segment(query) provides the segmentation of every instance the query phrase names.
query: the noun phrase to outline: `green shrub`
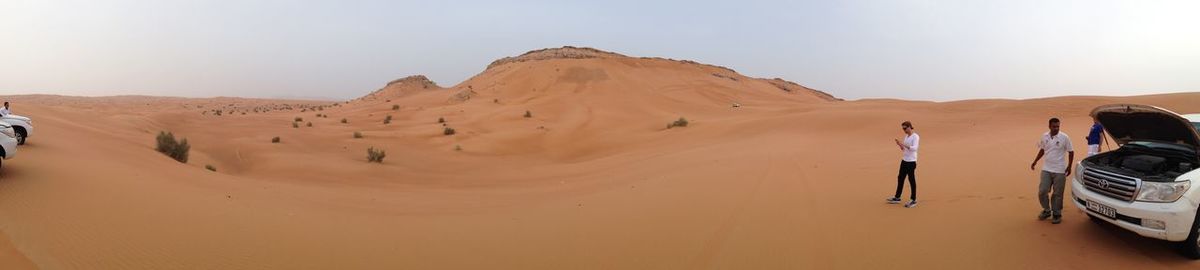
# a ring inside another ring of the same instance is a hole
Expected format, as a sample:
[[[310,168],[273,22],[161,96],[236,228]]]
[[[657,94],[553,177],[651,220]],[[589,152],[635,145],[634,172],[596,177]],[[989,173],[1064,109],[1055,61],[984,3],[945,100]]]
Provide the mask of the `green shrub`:
[[[156,138],[157,143],[156,150],[157,151],[166,155],[182,163],[187,163],[190,146],[185,138],[181,140],[177,141],[174,135],[169,132],[160,131],[160,132]]]
[[[689,122],[685,118],[681,117],[679,119],[667,125],[667,128],[680,127],[685,127],[687,126]]]
[[[382,162],[386,155],[384,151],[380,149],[376,149],[370,146],[367,150],[367,156],[368,162],[382,163]]]

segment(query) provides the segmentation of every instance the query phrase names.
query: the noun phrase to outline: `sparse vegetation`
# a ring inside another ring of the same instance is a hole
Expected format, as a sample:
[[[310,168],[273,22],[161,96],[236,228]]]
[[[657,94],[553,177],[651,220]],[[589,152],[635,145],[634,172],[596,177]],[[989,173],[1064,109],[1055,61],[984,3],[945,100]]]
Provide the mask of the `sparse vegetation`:
[[[340,122],[344,124],[349,122],[347,120],[346,118],[342,118]]]
[[[462,149],[461,145],[456,145],[455,147],[455,151],[462,151]]]
[[[272,143],[280,143],[281,139],[280,137],[276,136],[277,137],[273,137],[271,140]]]
[[[353,138],[358,139],[363,138],[363,135],[359,132],[357,131],[353,133]]]
[[[387,115],[385,118],[384,122],[382,123],[386,124],[390,124],[391,119],[392,121],[392,117],[391,115]]]
[[[312,127],[313,126],[312,122],[307,122],[306,126],[308,127]]]
[[[681,117],[679,119],[673,122],[668,124],[667,127],[669,129],[675,127],[685,127],[687,126],[689,122],[685,118]]]
[[[452,135],[456,134],[456,133],[455,129],[449,127],[445,127],[444,130],[444,135]]]
[[[445,119],[443,117],[439,117],[438,122],[439,123],[445,123]]]
[[[215,172],[217,171],[215,167],[213,165],[209,164],[205,166],[206,169],[211,171]]]
[[[532,116],[531,112],[527,110],[524,115],[524,118],[531,118]]]
[[[382,163],[382,162],[386,155],[385,153],[386,152],[381,149],[376,149],[370,146],[367,150],[367,158],[368,162]]]
[[[399,110],[400,108],[400,106],[398,105],[393,105],[392,108],[392,110]]]
[[[293,122],[292,124],[293,128],[298,128],[299,126],[298,122]]]
[[[301,122],[304,120],[300,117],[295,117],[294,120],[294,122]]]
[[[161,131],[156,138],[157,143],[156,150],[182,163],[187,163],[190,146],[185,138],[181,140],[177,141],[174,135],[169,132]]]

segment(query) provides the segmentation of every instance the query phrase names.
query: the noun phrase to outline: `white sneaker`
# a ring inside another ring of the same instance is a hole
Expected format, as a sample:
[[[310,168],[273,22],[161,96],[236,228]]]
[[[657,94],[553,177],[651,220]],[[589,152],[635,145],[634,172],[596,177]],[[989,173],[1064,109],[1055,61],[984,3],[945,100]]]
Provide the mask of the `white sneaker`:
[[[913,208],[917,206],[917,201],[913,200],[914,201],[909,201],[908,203],[903,206],[906,208]]]

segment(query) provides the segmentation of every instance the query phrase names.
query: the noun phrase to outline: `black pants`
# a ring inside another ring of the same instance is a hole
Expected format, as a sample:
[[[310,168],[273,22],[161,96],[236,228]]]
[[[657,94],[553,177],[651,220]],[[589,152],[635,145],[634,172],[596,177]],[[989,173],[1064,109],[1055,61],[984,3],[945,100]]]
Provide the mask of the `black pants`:
[[[900,198],[903,190],[905,176],[907,177],[911,190],[911,199],[915,201],[917,197],[917,190],[915,172],[917,162],[901,161],[899,171],[897,178],[897,185],[895,194],[895,198]]]

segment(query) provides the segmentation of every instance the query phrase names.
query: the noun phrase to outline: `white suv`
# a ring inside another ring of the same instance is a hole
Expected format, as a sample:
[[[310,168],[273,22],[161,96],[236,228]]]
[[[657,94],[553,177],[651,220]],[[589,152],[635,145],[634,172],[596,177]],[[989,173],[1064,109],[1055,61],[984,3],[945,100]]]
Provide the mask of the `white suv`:
[[[9,125],[3,122],[0,122],[0,167],[2,167],[3,159],[10,159],[16,155],[18,142],[15,130]]]
[[[1197,210],[1200,205],[1200,191],[1190,188],[1195,181],[1200,181],[1200,114],[1182,116],[1168,110],[1152,106],[1124,104],[1097,106],[1090,115],[1101,123],[1120,148],[1083,159],[1075,169],[1072,188],[1074,204],[1096,222],[1107,222],[1146,237],[1178,242],[1181,252],[1188,257],[1200,260],[1200,224],[1197,220]]]
[[[24,145],[28,137],[32,134],[33,130],[32,121],[30,118],[22,116],[9,114],[2,117],[0,117],[0,121],[9,125],[13,128],[16,133],[19,145]]]

